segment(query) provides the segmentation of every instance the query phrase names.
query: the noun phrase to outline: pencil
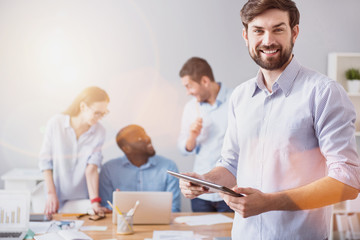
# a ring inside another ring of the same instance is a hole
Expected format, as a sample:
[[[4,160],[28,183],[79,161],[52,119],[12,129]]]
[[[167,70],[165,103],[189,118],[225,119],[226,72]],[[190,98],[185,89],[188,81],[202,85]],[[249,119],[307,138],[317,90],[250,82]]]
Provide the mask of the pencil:
[[[128,223],[120,210],[116,205],[115,208],[115,209],[118,213],[122,217],[124,221],[127,225],[130,231],[133,231],[132,228]],[[111,207],[113,210],[114,208],[110,201],[108,200],[107,202]]]

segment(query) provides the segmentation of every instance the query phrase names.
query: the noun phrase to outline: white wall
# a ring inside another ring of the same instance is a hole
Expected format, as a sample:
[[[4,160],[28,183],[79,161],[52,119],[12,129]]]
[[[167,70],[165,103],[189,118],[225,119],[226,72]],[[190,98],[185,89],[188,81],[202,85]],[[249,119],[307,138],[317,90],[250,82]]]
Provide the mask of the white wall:
[[[199,56],[207,59],[213,68],[216,80],[233,87],[255,75],[257,68],[250,58],[241,35],[242,25],[238,14],[245,0],[106,0],[78,0],[70,1],[48,0],[0,0],[0,175],[15,167],[37,167],[37,157],[42,140],[42,133],[47,120],[54,114],[63,111],[83,88],[92,85],[100,86],[109,93],[111,100],[109,108],[112,113],[102,120],[107,130],[107,140],[103,149],[105,161],[123,154],[115,145],[114,137],[117,131],[126,124],[136,123],[145,127],[152,139],[157,152],[176,161],[181,171],[190,171],[192,167],[192,158],[181,157],[176,147],[182,109],[188,99],[178,77],[178,73],[183,63],[191,56]],[[360,0],[333,1],[323,0],[296,0],[301,13],[300,26],[300,35],[295,46],[295,55],[305,65],[326,74],[327,53],[349,51],[360,52],[360,16],[357,12],[360,7]],[[189,210],[189,202],[183,199],[183,210]],[[4,185],[0,181],[0,188]]]

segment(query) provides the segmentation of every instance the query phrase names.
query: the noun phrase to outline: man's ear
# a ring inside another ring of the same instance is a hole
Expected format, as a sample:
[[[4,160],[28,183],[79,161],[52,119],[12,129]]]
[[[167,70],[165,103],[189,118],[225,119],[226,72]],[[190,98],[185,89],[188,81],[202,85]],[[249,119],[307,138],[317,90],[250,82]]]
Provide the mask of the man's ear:
[[[248,38],[247,31],[244,26],[242,33],[242,35],[245,41],[246,45],[247,47],[248,45]]]
[[[200,80],[201,84],[207,87],[207,85],[208,87],[211,81],[207,76],[202,76]]]
[[[294,45],[295,43],[295,42],[299,34],[299,25],[297,25],[293,27],[292,32],[292,39]]]
[[[131,147],[126,144],[124,144],[121,148],[124,153],[127,154],[131,153]]]

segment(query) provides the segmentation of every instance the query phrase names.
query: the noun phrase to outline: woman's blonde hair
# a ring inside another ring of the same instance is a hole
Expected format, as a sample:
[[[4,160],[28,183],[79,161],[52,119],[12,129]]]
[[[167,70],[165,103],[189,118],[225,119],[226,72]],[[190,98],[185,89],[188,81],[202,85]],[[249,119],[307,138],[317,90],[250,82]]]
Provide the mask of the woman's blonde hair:
[[[107,93],[102,89],[98,87],[94,86],[85,89],[76,97],[72,103],[63,113],[73,117],[77,116],[80,112],[80,103],[83,102],[87,105],[89,106],[94,103],[97,102],[107,101],[107,102],[111,101]]]

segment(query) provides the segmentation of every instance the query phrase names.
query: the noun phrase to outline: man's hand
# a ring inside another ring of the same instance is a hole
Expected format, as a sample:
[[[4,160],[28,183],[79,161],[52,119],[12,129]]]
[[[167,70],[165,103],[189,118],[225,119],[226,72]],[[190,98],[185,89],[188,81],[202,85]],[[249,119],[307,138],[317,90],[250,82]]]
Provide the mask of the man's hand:
[[[182,194],[187,198],[191,199],[195,198],[200,195],[204,193],[208,193],[209,192],[208,189],[205,188],[201,186],[196,185],[186,180],[182,179],[180,179],[179,184]],[[203,180],[205,180],[203,176],[195,173],[183,173],[186,175],[197,178]]]
[[[197,118],[190,126],[189,132],[189,136],[186,142],[186,144],[185,149],[190,152],[196,147],[196,139],[199,135],[201,131],[202,127],[202,122],[203,122],[202,118]]]
[[[233,190],[238,193],[245,195],[244,197],[234,197],[227,194],[220,193],[220,194],[229,207],[233,210],[238,213],[245,218],[257,215],[270,210],[271,202],[269,196],[256,189],[250,188],[242,188],[234,187]]]
[[[250,188],[239,188],[235,186],[233,190],[238,193],[244,194],[244,197],[233,197],[229,195],[220,193],[221,195],[229,207],[245,218],[248,217],[257,215],[265,212],[278,210],[285,211],[292,211],[314,209],[330,205],[338,202],[356,198],[358,194],[359,190],[330,177],[326,176],[311,183],[300,187],[272,193],[264,193],[256,189]]]
[[[203,125],[203,119],[199,117],[199,118],[196,119],[195,122],[192,123],[190,127],[190,136],[194,138],[197,138],[199,135],[203,126],[202,123]]]

